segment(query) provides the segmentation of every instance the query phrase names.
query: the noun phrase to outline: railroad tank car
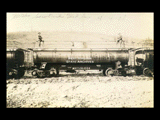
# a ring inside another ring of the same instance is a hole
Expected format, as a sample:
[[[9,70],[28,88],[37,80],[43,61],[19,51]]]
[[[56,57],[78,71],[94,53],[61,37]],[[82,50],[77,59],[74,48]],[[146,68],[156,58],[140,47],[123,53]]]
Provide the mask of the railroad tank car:
[[[135,60],[137,64],[136,67],[138,75],[139,74],[149,75],[154,76],[153,73],[154,75],[154,51],[155,50],[146,48],[144,49],[135,50]]]
[[[154,51],[152,50],[148,50],[146,56],[146,62],[145,60],[144,65],[145,69],[143,69],[143,74],[146,75],[150,75],[154,77]]]
[[[150,68],[148,69],[154,70],[153,66],[154,68],[154,51],[152,50],[146,50],[146,59],[144,65],[144,66]]]
[[[22,77],[24,74],[24,65],[23,67],[24,63],[24,53],[22,49],[7,49],[6,54],[6,68],[7,70],[6,75],[7,79],[11,77],[18,78]]]
[[[137,74],[143,74],[147,75],[153,73],[154,51],[151,49],[145,49],[141,48],[135,49],[129,48],[131,49],[122,49],[120,48],[116,49],[112,48],[108,49],[32,49],[28,48],[28,50],[18,49],[7,49],[6,55],[7,59],[6,63],[7,71],[7,78],[10,77],[19,78],[23,76],[24,74],[24,70],[27,69],[32,66],[32,74],[33,76],[42,77],[58,75],[59,74],[59,70],[66,70],[66,72],[74,72],[77,70],[89,70],[94,69],[103,70],[103,74],[106,76],[107,75],[119,75],[119,74],[123,75],[136,73]]]
[[[140,49],[133,49],[111,48],[109,49],[33,49],[33,61],[36,67],[36,69],[34,70],[32,75],[35,75],[39,77],[49,76],[53,73],[55,74],[59,74],[59,70],[66,70],[69,72],[73,72],[76,70],[85,70],[96,69],[103,70],[103,74],[106,76],[107,75],[116,75],[123,74],[121,75],[132,74],[142,74],[146,68],[150,65],[151,67],[153,64],[153,50],[148,49],[144,49],[138,48]],[[150,66],[149,69],[151,68]]]
[[[70,69],[70,71],[80,69],[88,70],[89,69],[96,69],[103,70],[103,74],[106,75],[108,74],[108,70],[107,72],[105,71],[109,68],[115,69],[116,65],[114,64],[120,61],[122,66],[123,66],[128,63],[129,59],[129,56],[128,49],[115,49],[111,48],[109,49],[33,49],[33,59],[34,63],[37,67],[36,70],[33,71],[33,75],[36,75],[40,77],[45,76],[46,72],[47,71],[51,72],[52,74],[55,70],[58,75],[60,69],[66,69],[66,70]],[[54,70],[52,72],[51,71],[51,70]],[[38,67],[38,71],[37,69]]]

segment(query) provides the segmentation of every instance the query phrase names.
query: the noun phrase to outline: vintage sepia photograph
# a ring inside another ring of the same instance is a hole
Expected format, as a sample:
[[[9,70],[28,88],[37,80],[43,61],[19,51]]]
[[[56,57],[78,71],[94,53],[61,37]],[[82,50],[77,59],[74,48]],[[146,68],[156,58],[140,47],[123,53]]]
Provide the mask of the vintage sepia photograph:
[[[154,12],[7,12],[6,15],[6,72],[6,108],[154,108]]]

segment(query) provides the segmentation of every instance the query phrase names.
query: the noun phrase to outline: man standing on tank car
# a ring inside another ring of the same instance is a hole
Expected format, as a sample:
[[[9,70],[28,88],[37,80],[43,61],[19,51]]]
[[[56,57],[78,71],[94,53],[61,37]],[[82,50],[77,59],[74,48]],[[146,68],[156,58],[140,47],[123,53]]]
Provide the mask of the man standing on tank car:
[[[122,42],[124,46],[124,39],[123,41],[121,33],[117,34],[119,35],[117,42],[117,45],[119,42],[121,47],[122,44]]]
[[[39,34],[38,37],[39,40],[37,42],[39,41],[39,48],[41,46],[41,42],[45,43],[44,42],[44,40],[42,40],[42,37],[40,32],[37,34]]]

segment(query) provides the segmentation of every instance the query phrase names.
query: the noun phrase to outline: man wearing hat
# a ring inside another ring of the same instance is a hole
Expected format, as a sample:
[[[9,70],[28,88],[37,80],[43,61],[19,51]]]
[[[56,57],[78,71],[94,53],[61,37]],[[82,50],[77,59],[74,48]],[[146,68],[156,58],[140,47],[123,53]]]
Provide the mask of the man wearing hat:
[[[40,32],[37,34],[39,34],[38,37],[39,40],[37,42],[39,41],[39,48],[41,46],[41,42],[45,43],[44,42],[44,40],[42,40],[42,37]]]
[[[122,40],[122,36],[120,32],[118,35],[119,35],[117,42],[117,45],[119,42],[121,47],[122,42],[124,46],[124,40]]]

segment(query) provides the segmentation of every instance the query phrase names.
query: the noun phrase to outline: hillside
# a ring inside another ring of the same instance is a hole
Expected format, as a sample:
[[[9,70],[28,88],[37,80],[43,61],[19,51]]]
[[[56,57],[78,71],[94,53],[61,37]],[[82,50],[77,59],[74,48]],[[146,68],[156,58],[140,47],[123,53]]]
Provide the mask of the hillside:
[[[103,34],[94,33],[86,32],[76,32],[54,31],[41,31],[41,35],[44,41],[45,41],[43,45],[41,46],[44,48],[115,48],[120,47],[120,45],[116,45],[117,36],[110,36]],[[39,47],[38,44],[38,42],[36,42],[38,39],[38,31],[35,31],[31,32],[17,32],[7,33],[7,48],[16,48],[14,47],[20,48],[18,47],[25,48],[35,48]],[[128,36],[123,36],[123,38],[125,41],[125,47],[140,47],[144,46],[145,47],[147,46],[152,47],[153,45],[153,40],[148,40],[146,45],[146,41],[133,38],[127,37]]]

